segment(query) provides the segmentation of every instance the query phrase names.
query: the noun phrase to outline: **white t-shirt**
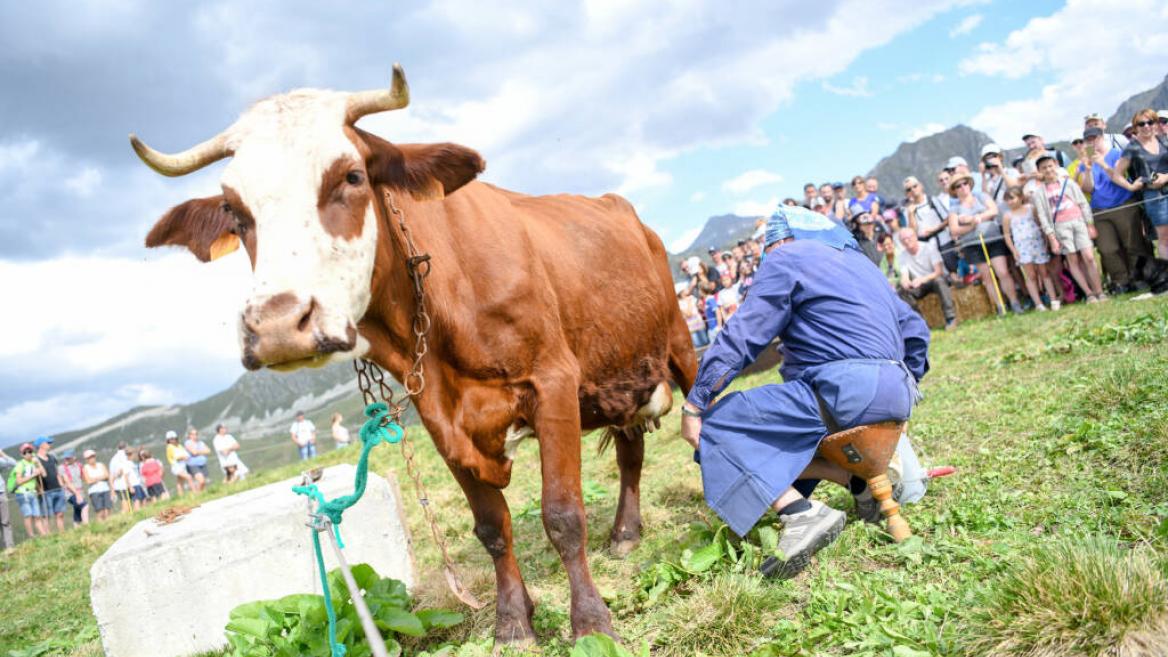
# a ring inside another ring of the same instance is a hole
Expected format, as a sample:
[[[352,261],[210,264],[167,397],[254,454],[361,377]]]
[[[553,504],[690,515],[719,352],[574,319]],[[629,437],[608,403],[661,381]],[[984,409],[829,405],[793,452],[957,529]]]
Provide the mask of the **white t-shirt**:
[[[717,304],[724,310],[728,309],[732,312],[735,311],[740,303],[739,284],[735,283],[729,287],[723,289],[717,293]]]
[[[127,487],[126,477],[133,468],[133,464],[123,450],[118,450],[110,460],[108,468],[113,491],[123,491],[128,490]],[[135,475],[129,475],[132,480]]]
[[[229,453],[226,450],[231,447],[239,447],[238,441],[230,434],[216,434],[212,441],[213,447],[220,461],[222,466],[234,465],[239,458],[237,452],[233,451]]]
[[[290,431],[295,437],[297,444],[301,446],[305,446],[313,442],[313,435],[315,431],[315,425],[307,418],[303,420],[295,422],[291,425]]]
[[[347,445],[350,441],[350,434],[347,428],[339,423],[332,426],[332,435],[335,442],[339,445]]]
[[[934,273],[936,264],[944,264],[936,246],[931,242],[921,242],[917,253],[913,255],[906,248],[899,253],[899,264],[902,275],[906,275],[911,280],[919,279]]]

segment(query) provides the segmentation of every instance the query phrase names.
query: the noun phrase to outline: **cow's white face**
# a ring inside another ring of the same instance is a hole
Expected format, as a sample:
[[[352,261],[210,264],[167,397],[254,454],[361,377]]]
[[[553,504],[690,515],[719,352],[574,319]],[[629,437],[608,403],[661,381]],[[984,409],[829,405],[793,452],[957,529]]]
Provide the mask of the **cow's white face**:
[[[221,178],[225,200],[240,227],[239,235],[251,242],[254,279],[252,293],[240,315],[240,333],[245,367],[269,366],[291,368],[358,356],[368,347],[355,328],[368,307],[377,236],[377,222],[371,201],[372,192],[364,160],[345,128],[346,93],[299,91],[262,101],[230,128],[229,144],[235,155]]]
[[[144,162],[163,175],[183,175],[224,157],[233,158],[221,177],[223,195],[187,201],[169,210],[147,235],[146,246],[182,245],[205,262],[235,249],[242,243],[251,259],[255,285],[239,317],[243,364],[250,369],[265,367],[291,369],[360,356],[370,347],[356,329],[370,304],[374,263],[379,247],[375,189],[398,190],[419,201],[443,198],[473,179],[485,166],[478,152],[453,144],[395,145],[352,126],[362,115],[405,107],[409,100],[403,72],[395,65],[392,89],[349,93],[303,89],[260,101],[220,135],[173,156],[154,151],[131,134],[131,144]]]

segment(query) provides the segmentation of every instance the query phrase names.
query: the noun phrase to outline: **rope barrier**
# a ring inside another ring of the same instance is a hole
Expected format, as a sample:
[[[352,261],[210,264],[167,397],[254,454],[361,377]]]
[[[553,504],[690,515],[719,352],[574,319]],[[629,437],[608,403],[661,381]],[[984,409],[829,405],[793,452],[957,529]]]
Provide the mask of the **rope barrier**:
[[[403,436],[403,429],[389,417],[388,405],[380,402],[367,405],[364,413],[368,419],[359,432],[363,447],[356,468],[353,493],[327,501],[315,483],[309,483],[307,474],[303,484],[291,487],[294,493],[305,496],[317,503],[315,512],[310,510],[308,526],[312,529],[312,539],[316,565],[319,574],[328,621],[328,640],[332,657],[345,657],[345,647],[336,641],[336,614],[329,588],[319,534],[327,531],[336,552],[342,573],[370,644],[376,657],[388,657],[384,642],[342,554],[344,544],[339,529],[344,511],[358,502],[365,492],[368,478],[368,461],[371,450],[380,442],[399,443]]]

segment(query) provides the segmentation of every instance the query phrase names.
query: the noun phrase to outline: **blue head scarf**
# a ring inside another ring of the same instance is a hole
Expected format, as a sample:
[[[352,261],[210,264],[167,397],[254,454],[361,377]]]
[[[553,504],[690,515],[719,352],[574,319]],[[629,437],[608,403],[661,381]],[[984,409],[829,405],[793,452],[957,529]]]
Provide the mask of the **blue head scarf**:
[[[782,239],[791,238],[798,240],[814,240],[840,250],[848,247],[859,250],[858,244],[852,235],[844,227],[821,214],[798,206],[784,206],[780,205],[768,220],[765,229],[764,245],[768,247]]]

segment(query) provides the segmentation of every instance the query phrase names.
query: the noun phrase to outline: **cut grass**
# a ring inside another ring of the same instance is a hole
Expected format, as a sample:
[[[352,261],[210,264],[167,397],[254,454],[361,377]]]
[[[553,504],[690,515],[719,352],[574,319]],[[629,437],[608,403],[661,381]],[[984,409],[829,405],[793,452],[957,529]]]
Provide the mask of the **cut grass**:
[[[678,584],[647,609],[634,604],[641,575],[664,562],[679,562],[692,523],[714,518],[702,501],[699,472],[678,433],[680,411],[665,419],[662,430],[648,437],[642,488],[643,544],[626,559],[614,559],[606,550],[620,481],[612,453],[595,456],[596,434],[584,439],[583,480],[589,481],[588,556],[596,584],[614,611],[614,627],[633,651],[650,640],[655,655],[680,654],[786,656],[912,657],[998,654],[1023,657],[1042,647],[1073,646],[1066,654],[1135,655],[1142,639],[1152,651],[1156,617],[1151,611],[1135,613],[1117,604],[1122,595],[1158,590],[1168,554],[1168,353],[1162,337],[1168,299],[1068,307],[1056,313],[963,323],[957,332],[935,334],[923,400],[909,426],[927,465],[954,464],[959,473],[932,483],[924,500],[904,510],[917,538],[897,546],[881,530],[851,521],[837,542],[819,554],[806,573],[789,582],[770,582],[716,569]],[[0,655],[57,640],[49,655],[85,656],[101,654],[88,598],[88,571],[94,560],[144,513],[23,545],[0,559]],[[538,444],[532,440],[521,445],[507,497],[513,512],[516,554],[536,607],[535,623],[543,656],[567,656],[571,645],[567,578],[539,520]],[[452,654],[487,655],[494,619],[493,564],[472,533],[473,520],[459,488],[421,430],[408,431],[417,448],[417,463],[464,580],[487,607],[443,637],[464,646]],[[416,596],[424,606],[457,608],[442,587],[441,561],[405,476],[400,476],[422,584]],[[1084,592],[1071,586],[1087,566],[1059,551],[1069,550],[1119,578],[1092,603],[1091,622],[1033,623],[1025,619],[1070,609]],[[380,447],[373,452],[373,471],[403,470],[398,451]],[[826,484],[816,494],[832,506],[850,511],[850,495]],[[294,476],[299,464],[263,471],[248,487]],[[1039,564],[1050,576],[1038,590],[1024,588]],[[778,380],[769,372],[734,383],[737,389]],[[317,460],[324,465],[355,459],[357,454],[329,452]],[[1115,546],[1113,552],[1085,547],[1084,535]],[[970,644],[979,637],[998,638],[989,648]],[[439,646],[407,645],[409,655]],[[144,630],[168,620],[147,619]],[[207,497],[235,492],[217,487]]]

